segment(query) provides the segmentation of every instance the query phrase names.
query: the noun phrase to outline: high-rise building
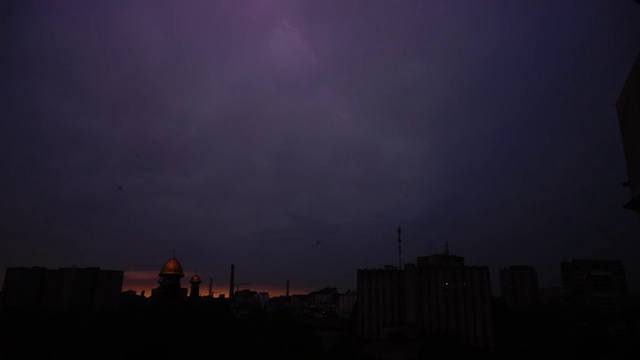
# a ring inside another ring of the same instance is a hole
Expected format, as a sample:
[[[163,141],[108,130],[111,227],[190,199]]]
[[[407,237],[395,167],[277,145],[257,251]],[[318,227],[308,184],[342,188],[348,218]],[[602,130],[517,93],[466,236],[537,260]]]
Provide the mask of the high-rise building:
[[[640,53],[639,53],[632,67],[624,84],[616,104],[617,115],[622,136],[623,148],[627,168],[628,178],[624,183],[630,190],[631,199],[623,206],[627,209],[635,211],[640,214]],[[635,1],[640,4],[640,0]]]
[[[405,283],[405,272],[393,266],[386,266],[381,269],[357,269],[357,303],[358,334],[360,338],[375,340],[383,339],[390,333],[397,330],[402,325],[406,324],[406,312],[403,306],[406,302]]]
[[[48,269],[44,267],[10,267],[6,269],[2,292],[2,306],[18,306],[31,308],[42,306],[42,301],[45,275]]]
[[[15,307],[70,308],[75,307],[101,309],[118,307],[121,295],[124,272],[116,270],[106,270],[96,267],[80,268],[74,267],[54,269],[49,269],[42,267],[11,267],[6,269],[3,291],[3,306]]]
[[[532,305],[539,301],[539,288],[537,271],[534,267],[525,265],[513,265],[499,270],[500,282],[501,296],[511,309],[522,309]]]
[[[381,340],[395,332],[402,332],[409,337],[415,338],[434,333],[452,333],[468,344],[474,346],[489,346],[493,344],[492,300],[489,268],[485,266],[468,266],[464,264],[464,258],[451,255],[447,250],[443,253],[417,258],[417,264],[405,264],[404,269],[400,269],[394,266],[387,266],[381,269],[358,269],[357,274],[357,310],[358,332],[360,339]]]
[[[570,300],[580,303],[593,308],[618,308],[622,306],[628,295],[625,268],[621,261],[607,260],[583,259],[575,259],[570,262],[561,262],[561,270],[562,286]]]

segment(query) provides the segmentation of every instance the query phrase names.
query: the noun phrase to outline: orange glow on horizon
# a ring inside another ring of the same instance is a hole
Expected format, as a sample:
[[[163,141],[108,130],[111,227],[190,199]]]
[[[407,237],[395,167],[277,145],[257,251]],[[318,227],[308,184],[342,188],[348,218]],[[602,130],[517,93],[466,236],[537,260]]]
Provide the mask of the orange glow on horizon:
[[[125,271],[123,282],[122,291],[134,290],[139,296],[143,290],[146,297],[151,296],[152,290],[158,286],[159,275],[157,271]],[[269,297],[286,296],[286,289],[282,286],[262,286],[258,285],[254,286],[250,286],[244,287],[240,286],[239,290],[247,289],[258,292],[265,292],[269,294]],[[222,284],[213,282],[212,287],[213,296],[217,298],[221,294],[228,298],[229,284]],[[289,291],[289,295],[305,295],[316,290],[310,290],[302,288],[291,287]],[[200,293],[203,297],[209,294],[209,282],[203,281],[200,285]],[[183,287],[190,288],[191,285],[189,284],[190,276],[185,276],[181,282]]]

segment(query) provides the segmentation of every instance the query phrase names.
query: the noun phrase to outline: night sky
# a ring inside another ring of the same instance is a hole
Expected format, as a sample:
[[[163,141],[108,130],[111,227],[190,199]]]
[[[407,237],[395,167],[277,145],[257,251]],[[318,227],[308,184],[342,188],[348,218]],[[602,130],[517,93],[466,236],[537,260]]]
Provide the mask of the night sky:
[[[413,1],[336,0],[138,1],[14,1],[2,1],[0,76],[0,273],[9,266],[94,266],[125,271],[125,289],[154,288],[161,265],[175,253],[187,272],[184,285],[197,269],[205,284],[212,278],[218,291],[227,292],[230,264],[235,264],[236,281],[278,296],[289,279],[294,293],[330,286],[356,290],[356,269],[398,264],[396,227],[402,226],[402,262],[415,262],[415,257],[442,251],[447,240],[452,253],[465,257],[468,265],[490,265],[496,282],[499,267],[524,263],[538,268],[541,286],[560,286],[560,262],[577,258],[621,259],[626,264],[631,291],[640,290],[640,218],[622,207],[630,195],[621,185],[627,177],[615,103],[640,48],[640,6],[631,0]]]

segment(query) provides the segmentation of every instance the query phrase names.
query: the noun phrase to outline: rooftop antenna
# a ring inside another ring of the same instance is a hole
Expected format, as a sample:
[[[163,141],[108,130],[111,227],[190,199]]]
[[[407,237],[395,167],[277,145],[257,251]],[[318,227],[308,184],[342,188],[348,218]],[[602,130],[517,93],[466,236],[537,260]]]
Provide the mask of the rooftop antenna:
[[[449,255],[449,243],[447,239],[445,242],[445,248],[444,253],[445,255]]]
[[[399,264],[398,268],[401,269],[402,269],[401,256],[401,229],[399,226],[397,230],[398,238],[398,264]]]

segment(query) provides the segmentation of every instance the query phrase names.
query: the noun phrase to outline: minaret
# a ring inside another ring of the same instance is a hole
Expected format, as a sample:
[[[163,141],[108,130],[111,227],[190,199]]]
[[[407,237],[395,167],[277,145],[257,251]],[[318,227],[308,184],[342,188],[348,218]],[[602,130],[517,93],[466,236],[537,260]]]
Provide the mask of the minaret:
[[[402,269],[401,256],[401,229],[399,226],[397,230],[398,237],[397,242],[398,240],[398,265],[399,263],[398,269]]]
[[[448,240],[446,241],[445,242],[445,246],[444,255],[449,255],[449,244]]]
[[[191,290],[189,296],[189,300],[191,301],[195,301],[199,299],[200,297],[199,288],[201,281],[196,269],[196,274],[191,278],[190,282],[191,286]]]

